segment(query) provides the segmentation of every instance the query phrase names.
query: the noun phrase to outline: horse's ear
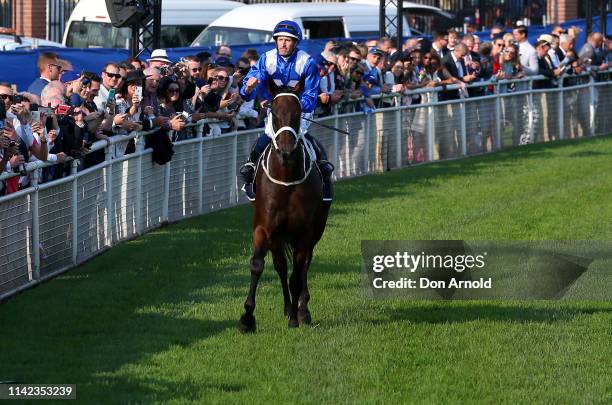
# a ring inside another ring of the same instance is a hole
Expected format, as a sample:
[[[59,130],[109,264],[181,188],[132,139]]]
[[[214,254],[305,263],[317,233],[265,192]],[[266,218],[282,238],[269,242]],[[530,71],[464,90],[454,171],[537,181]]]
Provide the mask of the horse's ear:
[[[303,76],[298,83],[293,89],[293,91],[297,94],[298,94],[304,89],[305,85],[305,80]]]
[[[268,88],[270,95],[274,97],[279,92],[279,88],[274,81],[274,80],[270,79],[272,80],[268,80]]]

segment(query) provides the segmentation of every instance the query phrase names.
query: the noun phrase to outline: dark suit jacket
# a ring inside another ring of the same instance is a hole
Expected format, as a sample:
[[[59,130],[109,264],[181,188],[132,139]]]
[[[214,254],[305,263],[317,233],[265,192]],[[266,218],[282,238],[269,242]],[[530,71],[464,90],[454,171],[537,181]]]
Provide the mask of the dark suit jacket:
[[[443,59],[446,55],[450,53],[450,52],[446,46],[439,50],[441,51],[436,51],[432,46],[430,51],[434,53],[437,53],[440,57],[440,59]]]
[[[448,71],[452,76],[460,80],[464,78],[460,76],[456,65],[452,57],[452,53],[450,52],[442,59],[442,64]],[[459,91],[457,90],[451,90],[447,91],[440,92],[440,100],[451,100],[460,98]],[[467,74],[467,71],[463,60],[460,61],[463,71],[464,75]]]
[[[550,79],[546,80],[542,80],[534,81],[533,86],[534,89],[553,88],[553,83],[552,79],[554,78],[554,67],[549,55],[547,54],[542,58],[538,58],[538,62],[539,74],[545,76]]]

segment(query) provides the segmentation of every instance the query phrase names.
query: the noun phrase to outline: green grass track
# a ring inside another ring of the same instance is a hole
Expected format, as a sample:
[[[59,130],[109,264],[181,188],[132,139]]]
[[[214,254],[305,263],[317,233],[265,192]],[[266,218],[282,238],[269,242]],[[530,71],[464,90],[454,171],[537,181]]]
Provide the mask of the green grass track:
[[[0,305],[0,380],[40,383],[76,383],[77,402],[89,404],[134,403],[444,403],[610,403],[612,399],[612,301],[546,302],[445,302],[394,300],[384,301],[365,298],[361,288],[360,241],[366,239],[612,239],[612,137],[594,139],[528,146],[473,158],[420,166],[378,175],[370,175],[338,183],[326,233],[315,252],[309,280],[313,326],[290,330],[282,313],[282,296],[278,279],[268,258],[257,295],[257,334],[242,335],[236,330],[249,282],[251,206],[240,206],[171,225],[119,246],[84,265]]]

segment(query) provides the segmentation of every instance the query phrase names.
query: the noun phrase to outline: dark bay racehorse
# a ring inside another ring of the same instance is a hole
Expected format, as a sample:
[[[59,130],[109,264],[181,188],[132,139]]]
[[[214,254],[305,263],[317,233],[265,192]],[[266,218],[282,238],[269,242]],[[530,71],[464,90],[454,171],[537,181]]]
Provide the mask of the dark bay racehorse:
[[[271,104],[272,114],[272,132],[276,133],[271,143],[262,156],[262,161],[256,172],[257,195],[254,205],[255,209],[253,223],[253,254],[251,260],[251,279],[249,292],[244,305],[245,313],[241,316],[239,324],[240,330],[244,332],[255,332],[256,324],[254,315],[256,291],[259,279],[264,269],[264,260],[268,251],[272,254],[274,266],[279,276],[283,292],[285,314],[289,319],[289,327],[296,327],[300,324],[311,324],[311,316],[307,305],[310,297],[307,282],[307,273],[312,259],[314,247],[320,239],[324,231],[331,203],[322,201],[322,177],[313,158],[309,158],[308,152],[299,134],[301,109],[297,88],[278,88],[271,84],[270,93],[274,98]],[[293,262],[293,270],[288,284],[288,269],[287,258]]]

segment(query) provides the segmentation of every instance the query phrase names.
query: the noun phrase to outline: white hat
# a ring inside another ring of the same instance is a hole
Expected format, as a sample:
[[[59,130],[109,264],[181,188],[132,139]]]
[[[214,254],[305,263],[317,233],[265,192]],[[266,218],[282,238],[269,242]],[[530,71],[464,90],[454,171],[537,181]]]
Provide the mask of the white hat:
[[[172,63],[168,58],[168,56],[166,50],[162,49],[154,49],[152,53],[150,59],[147,59],[147,62],[156,61],[164,62],[169,64]]]
[[[553,39],[552,35],[547,34],[543,34],[539,36],[537,40],[540,41],[545,41],[550,44],[552,44],[553,40]]]

